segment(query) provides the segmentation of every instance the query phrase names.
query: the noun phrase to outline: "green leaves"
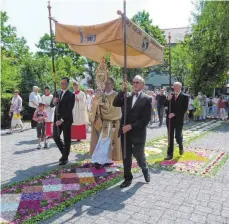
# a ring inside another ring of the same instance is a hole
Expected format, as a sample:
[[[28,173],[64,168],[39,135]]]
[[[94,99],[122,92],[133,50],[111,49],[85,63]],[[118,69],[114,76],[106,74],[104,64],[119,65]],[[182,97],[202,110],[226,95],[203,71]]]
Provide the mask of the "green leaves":
[[[192,81],[191,86],[196,92],[200,91],[207,92],[213,88],[220,87],[224,86],[229,77],[225,74],[229,71],[229,6],[228,2],[224,1],[208,1],[206,2],[199,2],[197,13],[195,17],[198,15],[197,23],[193,25],[193,33],[188,46],[189,48],[191,59],[191,74],[190,74]]]

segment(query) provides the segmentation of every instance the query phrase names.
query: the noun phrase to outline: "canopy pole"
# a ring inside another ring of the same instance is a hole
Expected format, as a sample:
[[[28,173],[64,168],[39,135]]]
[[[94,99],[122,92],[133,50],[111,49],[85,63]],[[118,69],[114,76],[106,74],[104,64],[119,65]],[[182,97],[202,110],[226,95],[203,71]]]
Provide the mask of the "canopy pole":
[[[127,82],[127,57],[126,40],[126,0],[124,0],[123,5],[124,14],[123,15],[123,30],[124,46],[124,69],[123,80],[126,84]],[[127,108],[127,90],[125,90],[124,97],[124,127],[126,124]],[[124,160],[126,157],[126,133],[124,133],[124,144],[123,142]]]
[[[171,70],[171,36],[169,31],[169,37],[168,35],[169,43],[169,89],[171,95],[172,93],[171,74],[172,73]],[[171,120],[169,117],[168,130],[168,147],[170,147],[170,141],[171,125]],[[171,112],[171,99],[169,102],[169,109],[168,113],[169,111],[168,116]]]
[[[171,91],[171,85],[172,87],[171,80],[171,72],[172,74],[171,69],[171,36],[169,31],[169,37],[168,35],[169,43],[169,79],[170,93]]]
[[[51,49],[52,65],[53,80],[54,88],[54,97],[57,97],[56,84],[56,72],[55,67],[54,54],[53,39],[52,24],[52,20],[53,20],[51,16],[51,8],[50,1],[48,1],[48,6],[47,6],[49,14],[49,18],[50,34],[50,39],[51,39],[50,43]],[[55,112],[56,120],[58,120],[58,104],[56,104],[56,110],[55,108],[56,114]],[[57,132],[59,136],[59,128],[57,125]]]

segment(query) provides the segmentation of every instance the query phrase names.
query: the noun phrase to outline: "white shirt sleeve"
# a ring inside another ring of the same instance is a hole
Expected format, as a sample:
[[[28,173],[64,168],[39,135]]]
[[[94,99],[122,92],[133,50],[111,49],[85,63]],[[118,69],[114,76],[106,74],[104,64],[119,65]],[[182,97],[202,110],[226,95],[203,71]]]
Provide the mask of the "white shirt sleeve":
[[[32,93],[30,93],[29,98],[30,103],[31,102],[34,101],[34,94]]]

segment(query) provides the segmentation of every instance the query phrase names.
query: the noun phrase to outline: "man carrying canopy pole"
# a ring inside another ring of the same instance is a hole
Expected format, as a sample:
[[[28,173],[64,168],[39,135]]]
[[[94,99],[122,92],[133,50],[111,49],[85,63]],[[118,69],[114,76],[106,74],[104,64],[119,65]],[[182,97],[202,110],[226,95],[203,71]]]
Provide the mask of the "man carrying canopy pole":
[[[102,24],[86,26],[76,26],[60,24],[56,22],[56,33],[55,37],[57,42],[68,44],[69,48],[81,55],[98,62],[109,53],[111,65],[119,66],[124,68],[123,78],[125,83],[127,80],[127,68],[136,68],[149,67],[158,64],[162,64],[164,61],[163,57],[164,47],[139,27],[126,17],[126,1],[124,0],[124,13],[118,12],[121,18]],[[124,98],[124,123],[125,125],[126,113],[126,95]],[[124,141],[124,149],[125,147],[126,141]],[[126,154],[124,150],[124,158]]]

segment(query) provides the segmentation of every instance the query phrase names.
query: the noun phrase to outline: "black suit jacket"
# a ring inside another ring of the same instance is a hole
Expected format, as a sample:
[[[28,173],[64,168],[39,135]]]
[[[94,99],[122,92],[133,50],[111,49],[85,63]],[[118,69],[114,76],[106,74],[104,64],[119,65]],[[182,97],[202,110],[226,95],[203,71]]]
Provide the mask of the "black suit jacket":
[[[73,122],[73,116],[72,111],[74,107],[75,101],[75,95],[71,92],[68,89],[64,94],[62,98],[59,102],[58,109],[58,120],[62,119],[64,120],[64,124],[72,124]],[[56,112],[57,107],[56,106],[55,111],[54,122],[56,122],[57,121]],[[58,91],[56,95],[60,100],[60,97],[61,91]],[[50,106],[55,106],[52,102],[52,105]]]
[[[175,96],[174,94],[171,100],[171,109],[170,113],[174,113],[175,115],[174,119],[173,117],[172,120],[173,122],[178,125],[183,125],[184,118],[184,114],[186,113],[188,109],[188,105],[189,99],[187,95],[181,92],[176,100],[175,101]],[[168,106],[167,114],[167,118],[168,120],[169,108],[169,102],[167,99],[165,102],[165,106]]]
[[[152,105],[152,98],[149,97],[142,92],[138,97],[132,109],[132,101],[133,97],[131,96],[127,96],[127,111],[126,124],[130,124],[132,126],[132,130],[126,133],[127,141],[131,141],[133,143],[145,143],[146,139],[146,128],[151,119]],[[113,102],[113,106],[118,107],[122,107],[122,114],[124,115],[124,109],[123,111],[124,101],[124,93],[120,92],[115,98]],[[122,129],[124,122],[124,116],[121,117],[120,128],[119,132],[120,136],[122,133]]]

